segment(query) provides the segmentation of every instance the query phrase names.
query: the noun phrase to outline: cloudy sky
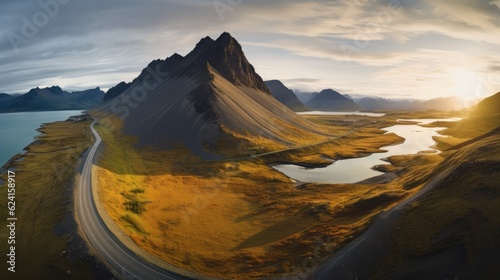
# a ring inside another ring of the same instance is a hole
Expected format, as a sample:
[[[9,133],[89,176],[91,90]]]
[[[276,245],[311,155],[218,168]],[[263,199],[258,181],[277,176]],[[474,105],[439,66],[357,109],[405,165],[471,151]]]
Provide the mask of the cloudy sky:
[[[224,31],[230,32],[242,45],[247,57],[264,79],[280,79],[290,88],[310,91],[333,88],[345,93],[377,96],[427,99],[441,96],[484,97],[500,90],[500,0],[343,0],[337,1],[287,0],[37,0],[1,0],[0,6],[0,92],[22,93],[33,87],[59,85],[68,91],[96,87],[107,89],[121,81],[131,81],[152,59],[168,57],[175,52],[186,55],[202,37],[209,36],[216,38]]]

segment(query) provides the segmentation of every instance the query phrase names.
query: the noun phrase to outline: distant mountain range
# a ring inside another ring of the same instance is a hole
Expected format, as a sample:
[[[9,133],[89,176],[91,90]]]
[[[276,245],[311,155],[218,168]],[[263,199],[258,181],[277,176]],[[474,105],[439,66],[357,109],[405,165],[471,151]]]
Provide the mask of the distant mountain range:
[[[360,98],[352,98],[358,104],[365,110],[417,110],[421,111],[430,110],[443,110],[441,111],[460,110],[465,109],[467,106],[460,98],[456,97],[447,97],[437,98],[429,100],[400,100],[383,98],[369,97],[364,97]],[[467,105],[473,105],[472,103]]]
[[[322,111],[358,111],[363,109],[352,100],[343,95],[336,91],[331,89],[325,89],[318,93],[314,93],[312,99],[306,104],[310,109]]]
[[[247,60],[237,41],[224,35],[215,41],[208,37],[204,38],[197,44],[195,49],[185,57],[175,54],[165,60],[158,59],[151,62],[141,73],[138,77],[131,82],[121,82],[104,93],[99,87],[83,91],[71,92],[64,91],[58,86],[31,89],[28,93],[11,95],[0,92],[0,112],[32,111],[49,110],[69,110],[90,109],[115,98],[125,92],[130,92],[136,85],[142,85],[151,74],[152,69],[156,70],[177,72],[175,76],[191,77],[202,74],[211,77],[214,73],[222,77],[241,91],[241,87],[248,87],[270,95],[282,104],[296,112],[313,110],[326,111],[376,111],[409,110],[419,111],[432,110],[460,110],[475,104],[465,104],[459,97],[445,97],[422,101],[414,99],[393,99],[355,95],[344,95],[332,89],[326,89],[319,92],[305,92],[288,88],[279,80],[271,80],[264,82]],[[204,99],[208,99],[196,102],[206,102],[211,101],[212,95]],[[195,68],[187,67],[188,63]],[[222,42],[225,37],[228,42]],[[250,94],[253,98],[255,94]]]
[[[274,98],[275,98],[283,104],[294,111],[298,112],[303,111],[307,111],[309,110],[297,97],[292,90],[286,87],[281,81],[277,80],[268,80],[270,81],[265,81],[265,83]]]
[[[294,93],[297,97],[303,104],[307,104],[314,96],[314,92],[305,92],[300,90],[294,89],[292,89]]]
[[[83,110],[95,107],[101,103],[105,93],[99,88],[73,92],[68,92],[63,90],[57,86],[45,88],[38,88],[31,89],[27,94],[17,95],[0,94],[0,112],[38,111],[55,110]]]
[[[393,99],[373,97],[354,97],[347,95],[343,95],[333,89],[326,89],[320,92],[302,92],[297,90],[293,91],[286,87],[280,80],[269,80],[260,85],[262,89],[271,93],[274,98],[295,112],[312,110],[335,111],[358,111],[362,110],[375,111],[408,110],[420,111],[431,110],[461,110],[467,107],[459,97],[449,97],[437,98],[425,101],[412,99]],[[105,93],[99,88],[73,92],[67,92],[56,86],[45,88],[35,88],[24,94],[12,94],[0,93],[0,112],[34,111],[47,110],[70,110],[89,109],[98,106],[103,102],[109,101],[127,90],[134,84],[141,84],[148,73],[145,69],[140,76],[130,83],[122,82],[111,88]],[[181,55],[175,54],[168,59],[169,63],[182,59]],[[167,61],[155,60],[147,67],[151,68]]]
[[[3,93],[0,93],[0,110],[6,107],[15,97],[11,95]]]
[[[361,96],[357,95],[353,96],[347,95],[342,95],[354,101],[359,106],[358,110],[377,111],[408,110],[415,111],[438,110],[442,111],[461,110],[473,105],[475,104],[466,103],[458,97],[442,97],[428,100],[406,99],[394,99],[378,97]],[[318,94],[314,92],[305,92],[298,90],[294,90],[294,93],[301,102],[312,109],[318,106],[327,107],[323,110],[336,110],[327,108],[331,106],[320,104],[320,100],[316,99],[315,104],[310,104]],[[346,108],[354,108],[351,103],[348,107],[339,110],[349,110]],[[332,107],[341,106],[336,104]],[[338,94],[336,98],[340,98]]]
[[[106,102],[95,112],[123,119],[123,133],[137,136],[141,143],[169,148],[181,144],[203,158],[213,158],[215,155],[237,153],[241,156],[242,148],[237,145],[228,145],[223,143],[251,143],[255,148],[263,145],[259,143],[272,143],[285,146],[296,146],[309,139],[323,139],[327,137],[318,126],[296,114],[274,98],[266,85],[246,58],[239,43],[228,33],[223,33],[216,41],[209,37],[203,38],[186,57],[176,54],[164,60],[160,59],[150,63],[131,84],[122,83],[109,90],[104,98]],[[154,81],[149,76],[152,71],[161,72],[161,78]],[[139,89],[146,87],[150,89],[142,96],[138,95]]]

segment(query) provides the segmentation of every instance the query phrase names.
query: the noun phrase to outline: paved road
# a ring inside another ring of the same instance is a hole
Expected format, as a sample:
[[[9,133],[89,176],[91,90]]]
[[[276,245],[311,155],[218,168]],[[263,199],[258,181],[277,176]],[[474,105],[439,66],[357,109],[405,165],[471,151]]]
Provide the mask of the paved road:
[[[410,204],[423,196],[433,189],[455,170],[456,166],[452,166],[433,177],[416,194],[403,201],[386,212],[381,213],[365,232],[340,250],[331,258],[318,268],[310,278],[315,280],[362,279],[372,276],[371,274],[380,266],[387,252],[387,249],[391,246],[394,227],[403,209]]]
[[[128,280],[137,279],[192,279],[166,270],[152,264],[134,253],[116,238],[114,234],[110,232],[99,215],[93,198],[92,189],[92,176],[91,176],[93,161],[97,150],[101,142],[101,138],[94,129],[95,120],[90,127],[96,139],[96,141],[90,150],[84,164],[81,178],[77,187],[75,199],[75,208],[77,217],[80,223],[81,231],[85,234],[88,245],[96,256],[108,266],[114,272],[115,276]]]
[[[91,174],[94,157],[101,142],[101,138],[94,129],[95,120],[90,127],[96,139],[96,141],[90,150],[84,164],[81,177],[76,191],[75,202],[76,214],[80,223],[81,229],[85,236],[89,246],[98,258],[123,279],[192,279],[166,270],[150,263],[130,250],[110,232],[99,215],[92,195],[92,178]],[[352,258],[367,249],[374,243],[381,244],[377,238],[387,231],[389,224],[393,223],[403,208],[429,191],[454,169],[448,169],[441,173],[430,181],[416,194],[387,212],[380,214],[378,218],[366,232],[335,254],[333,258],[328,261],[314,273],[313,279],[354,279],[352,272],[349,268]],[[286,150],[254,155],[253,157],[282,152]],[[321,143],[336,139],[332,138]],[[297,148],[287,149],[292,150]]]

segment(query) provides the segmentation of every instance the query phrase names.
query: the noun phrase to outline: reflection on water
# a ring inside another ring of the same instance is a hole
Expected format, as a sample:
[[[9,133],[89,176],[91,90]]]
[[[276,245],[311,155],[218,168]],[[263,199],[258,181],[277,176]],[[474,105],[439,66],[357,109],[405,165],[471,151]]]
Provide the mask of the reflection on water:
[[[398,145],[383,147],[387,152],[373,154],[367,157],[341,160],[335,162],[331,165],[323,168],[306,168],[290,164],[285,164],[272,166],[277,170],[282,172],[289,177],[304,182],[344,183],[355,183],[382,174],[381,172],[372,169],[374,166],[388,163],[380,159],[396,155],[415,154],[422,151],[431,150],[437,151],[431,147],[436,143],[431,136],[438,136],[438,131],[444,128],[428,128],[417,125],[396,125],[383,129],[389,133],[394,133],[406,139],[405,142]],[[430,123],[436,121],[455,121],[459,119],[405,120],[403,121],[415,121],[421,123]]]

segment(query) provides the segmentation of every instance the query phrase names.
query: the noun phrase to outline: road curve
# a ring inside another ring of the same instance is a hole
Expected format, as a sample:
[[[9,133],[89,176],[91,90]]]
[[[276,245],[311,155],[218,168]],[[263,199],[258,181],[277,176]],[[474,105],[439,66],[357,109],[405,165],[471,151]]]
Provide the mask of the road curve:
[[[373,223],[371,224],[365,232],[334,254],[331,258],[321,265],[309,278],[315,280],[325,280],[362,279],[372,277],[369,272],[374,270],[381,265],[381,262],[384,258],[384,254],[391,243],[394,226],[405,207],[414,202],[433,189],[457,168],[455,164],[439,173],[429,180],[417,193],[403,201],[388,211],[380,213]]]
[[[115,276],[120,278],[129,280],[136,279],[192,279],[166,270],[150,263],[130,250],[106,227],[97,210],[92,191],[92,171],[93,161],[101,141],[100,137],[94,128],[95,121],[91,124],[91,128],[96,140],[86,158],[77,187],[75,195],[75,211],[80,227],[81,232],[85,235],[88,245],[92,250],[97,258],[104,262],[112,271]]]

